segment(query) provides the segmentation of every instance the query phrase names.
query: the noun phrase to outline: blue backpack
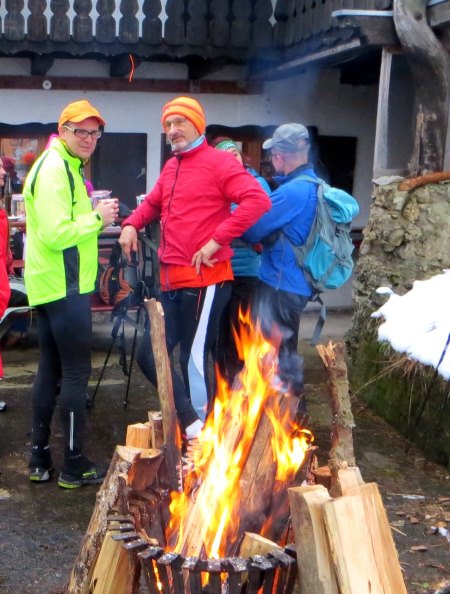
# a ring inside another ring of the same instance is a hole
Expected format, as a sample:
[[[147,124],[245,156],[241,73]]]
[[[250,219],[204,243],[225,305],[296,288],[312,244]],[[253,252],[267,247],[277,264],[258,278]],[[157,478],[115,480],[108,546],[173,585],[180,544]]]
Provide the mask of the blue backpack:
[[[323,305],[319,321],[314,332],[312,342],[316,343],[326,318],[325,307],[319,295],[329,289],[335,289],[341,286],[350,278],[354,265],[352,254],[354,248],[351,236],[351,221],[359,212],[359,206],[356,200],[344,190],[332,187],[319,178],[312,177],[305,175],[300,175],[295,179],[314,183],[317,187],[317,207],[315,217],[309,235],[303,245],[295,245],[289,240],[295,254],[297,263],[304,273],[306,279],[313,289],[312,301],[318,301]]]
[[[351,221],[359,212],[358,202],[349,194],[343,190],[329,186],[323,180],[301,175],[296,180],[308,181],[317,185],[317,207],[315,217],[308,237],[303,245],[299,246],[291,243],[295,253],[297,263],[302,269],[308,282],[313,289],[314,294],[319,294],[329,289],[335,289],[341,286],[350,278],[353,268],[352,252],[354,248],[351,236]]]

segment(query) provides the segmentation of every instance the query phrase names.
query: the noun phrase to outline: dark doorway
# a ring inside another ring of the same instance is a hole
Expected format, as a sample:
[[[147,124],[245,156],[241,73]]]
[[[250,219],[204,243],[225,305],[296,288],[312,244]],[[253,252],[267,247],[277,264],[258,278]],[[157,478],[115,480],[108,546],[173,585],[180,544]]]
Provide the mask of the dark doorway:
[[[309,126],[311,145],[311,153],[310,158],[317,174],[330,184],[352,193],[354,173],[356,158],[357,139],[353,137],[331,136],[319,135],[317,127]],[[226,137],[242,142],[243,152],[250,157],[250,164],[267,179],[271,187],[275,187],[271,178],[273,173],[269,151],[262,150],[262,144],[264,140],[271,137],[277,126],[260,127],[256,126],[246,126],[235,128],[216,125],[209,125],[205,134],[211,144],[216,137]]]
[[[104,133],[91,160],[91,180],[95,189],[112,190],[112,195],[118,197],[120,201],[131,209],[136,208],[136,196],[146,193],[147,138],[147,134],[139,133]]]

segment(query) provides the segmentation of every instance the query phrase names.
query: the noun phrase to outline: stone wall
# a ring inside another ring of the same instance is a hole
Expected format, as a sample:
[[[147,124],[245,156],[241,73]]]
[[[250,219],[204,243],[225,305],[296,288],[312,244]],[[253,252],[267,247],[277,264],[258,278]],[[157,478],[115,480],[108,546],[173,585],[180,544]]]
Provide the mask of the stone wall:
[[[353,386],[376,411],[408,436],[423,444],[425,439],[429,456],[448,465],[450,458],[450,428],[443,427],[442,413],[447,414],[449,384],[440,380],[433,371],[420,364],[412,367],[407,365],[409,372],[405,373],[405,366],[397,355],[385,344],[380,344],[377,339],[378,320],[371,319],[370,315],[386,301],[387,297],[376,293],[378,287],[387,286],[400,295],[408,292],[415,280],[425,280],[450,267],[450,183],[430,184],[409,192],[399,190],[397,182],[374,186],[371,211],[361,247],[354,280],[354,315],[352,325],[347,337],[347,345],[352,360],[351,375]],[[387,374],[389,364],[394,368]]]

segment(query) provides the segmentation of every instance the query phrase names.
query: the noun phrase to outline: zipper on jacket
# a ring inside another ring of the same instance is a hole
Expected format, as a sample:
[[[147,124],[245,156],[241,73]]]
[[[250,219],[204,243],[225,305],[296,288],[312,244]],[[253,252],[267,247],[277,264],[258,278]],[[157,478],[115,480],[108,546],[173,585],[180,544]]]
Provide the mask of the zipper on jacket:
[[[162,247],[161,252],[160,259],[161,263],[165,247],[165,229],[170,213],[171,204],[173,199],[175,187],[176,185],[181,163],[182,156],[178,154],[175,158],[177,159],[178,163],[173,184],[172,185],[170,196],[167,209],[168,213],[161,230],[161,237]]]

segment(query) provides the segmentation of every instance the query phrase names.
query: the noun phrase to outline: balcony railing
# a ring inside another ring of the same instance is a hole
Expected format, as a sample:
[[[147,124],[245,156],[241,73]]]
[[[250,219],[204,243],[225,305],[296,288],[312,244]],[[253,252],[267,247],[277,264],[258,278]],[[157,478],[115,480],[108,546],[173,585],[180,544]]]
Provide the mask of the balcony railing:
[[[205,48],[217,54],[226,50],[235,49],[243,53],[273,48],[284,48],[299,44],[312,38],[326,35],[330,30],[338,28],[338,23],[332,17],[333,11],[356,8],[370,10],[391,9],[392,0],[168,0],[98,0],[94,3],[89,0],[27,0],[0,0],[0,49],[10,55],[25,50],[47,53],[61,50],[79,54],[95,51],[110,55],[124,51],[134,51],[143,56],[162,53],[180,56],[199,47],[199,55],[205,55]]]

